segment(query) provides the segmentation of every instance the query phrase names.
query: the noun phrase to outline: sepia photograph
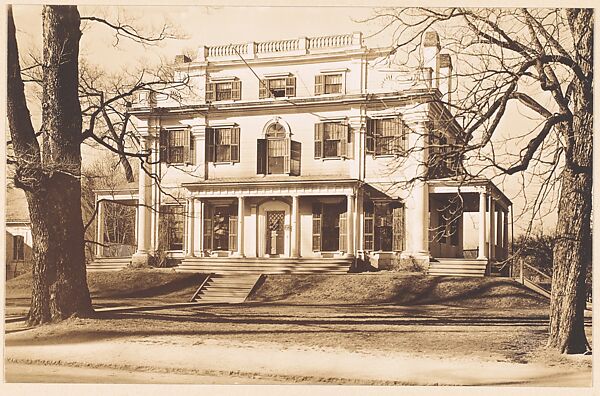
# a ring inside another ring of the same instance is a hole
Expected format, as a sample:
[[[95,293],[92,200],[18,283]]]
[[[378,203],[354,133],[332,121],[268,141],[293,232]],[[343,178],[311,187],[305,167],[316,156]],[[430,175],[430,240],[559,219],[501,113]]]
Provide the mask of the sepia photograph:
[[[58,384],[87,384],[61,393],[127,394],[150,391],[149,385],[212,385],[208,388],[167,388],[161,393],[262,394],[442,392],[468,385],[468,392],[560,392],[571,395],[592,395],[592,273],[594,8],[518,8],[410,6],[397,2],[282,2],[165,4],[102,3],[4,4],[5,64],[4,215],[5,245],[3,394],[26,394]],[[115,384],[135,384],[142,388],[111,388]]]

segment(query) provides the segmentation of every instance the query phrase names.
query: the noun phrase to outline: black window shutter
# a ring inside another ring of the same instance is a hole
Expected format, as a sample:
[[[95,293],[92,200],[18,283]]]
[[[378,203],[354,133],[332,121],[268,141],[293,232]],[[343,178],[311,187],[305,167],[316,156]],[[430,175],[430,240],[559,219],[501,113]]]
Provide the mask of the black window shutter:
[[[366,152],[370,154],[373,154],[375,150],[375,139],[374,135],[375,131],[376,121],[373,119],[368,118],[367,120],[366,133]]]
[[[214,152],[215,154],[214,136],[215,132],[214,129],[210,128],[206,128],[206,143],[205,147],[206,151],[206,161],[209,162],[213,162],[215,161],[215,157]]]
[[[301,143],[296,141],[291,141],[291,174],[294,175],[299,176],[301,172]]]
[[[267,144],[265,143],[267,143],[266,139],[258,139],[257,142],[257,174],[266,174]]]
[[[169,163],[168,154],[168,138],[169,136],[168,131],[164,130],[160,130],[159,134],[160,144],[159,156],[161,162]]]

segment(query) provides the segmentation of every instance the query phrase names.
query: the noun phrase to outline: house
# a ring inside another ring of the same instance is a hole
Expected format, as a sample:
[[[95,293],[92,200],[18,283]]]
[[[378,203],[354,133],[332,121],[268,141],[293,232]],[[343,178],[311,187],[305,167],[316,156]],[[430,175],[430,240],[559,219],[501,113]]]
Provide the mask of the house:
[[[31,269],[32,247],[32,241],[31,226],[26,198],[23,190],[8,187],[6,191],[6,214],[5,241],[6,279],[10,279]]]
[[[406,259],[430,267],[430,273],[462,272],[481,275],[492,270],[491,263],[507,257],[509,199],[487,179],[465,180],[459,158],[451,149],[463,131],[444,102],[451,102],[454,85],[451,56],[440,52],[439,36],[434,32],[427,32],[422,42],[419,66],[408,72],[385,63],[390,48],[366,48],[361,33],[201,47],[195,60],[178,55],[174,75],[184,88],[143,92],[130,109],[143,150],[151,154],[148,161],[142,162],[137,190],[99,191],[97,198],[138,202],[135,252],[130,259],[134,265],[145,265],[161,253],[178,262],[179,270],[218,271],[224,268],[322,270],[367,266],[385,268]],[[463,212],[478,212],[479,242],[476,252],[463,252]]]

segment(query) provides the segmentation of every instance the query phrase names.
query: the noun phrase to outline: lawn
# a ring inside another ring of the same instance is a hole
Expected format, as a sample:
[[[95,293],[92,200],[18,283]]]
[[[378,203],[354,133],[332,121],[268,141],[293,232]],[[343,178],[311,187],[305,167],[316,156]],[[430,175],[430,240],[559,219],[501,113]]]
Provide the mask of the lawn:
[[[13,324],[7,329],[6,345],[8,349],[33,346],[74,348],[78,345],[112,345],[157,348],[157,355],[170,346],[200,353],[213,345],[276,351],[309,350],[330,351],[339,357],[341,352],[383,356],[401,356],[417,359],[425,358],[479,362],[527,363],[588,372],[591,366],[591,359],[572,360],[545,350],[548,320],[548,301],[514,282],[499,278],[478,278],[430,277],[414,274],[381,273],[346,275],[280,275],[266,276],[244,304],[214,304],[131,312],[104,312],[91,319],[70,319],[64,322],[23,331]],[[129,304],[130,300],[180,302],[187,300],[202,279],[202,275],[167,273],[152,270],[90,274],[90,287],[96,301]],[[27,287],[27,279],[18,278],[7,285],[7,298],[20,295]],[[146,370],[153,370],[155,363],[139,361],[139,366]],[[591,324],[585,328],[591,342]],[[301,378],[291,382],[304,382]]]

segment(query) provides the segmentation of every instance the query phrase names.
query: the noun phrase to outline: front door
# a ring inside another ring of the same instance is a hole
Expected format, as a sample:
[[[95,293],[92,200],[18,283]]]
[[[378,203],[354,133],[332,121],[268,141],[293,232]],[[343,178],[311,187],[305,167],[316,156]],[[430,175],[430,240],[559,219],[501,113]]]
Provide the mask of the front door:
[[[275,256],[284,254],[284,227],[285,211],[266,211],[267,216],[266,217],[267,221],[266,228],[266,255]]]

